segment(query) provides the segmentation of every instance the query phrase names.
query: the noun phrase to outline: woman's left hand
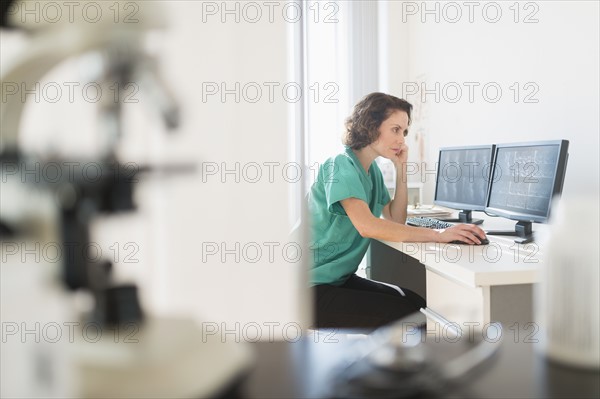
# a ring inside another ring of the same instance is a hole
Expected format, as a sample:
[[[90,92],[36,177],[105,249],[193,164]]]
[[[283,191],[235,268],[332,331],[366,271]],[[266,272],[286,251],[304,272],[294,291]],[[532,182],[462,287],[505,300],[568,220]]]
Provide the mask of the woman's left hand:
[[[396,155],[392,160],[397,169],[401,167],[407,162],[408,158],[408,146],[405,144],[401,144],[399,152],[396,153]]]

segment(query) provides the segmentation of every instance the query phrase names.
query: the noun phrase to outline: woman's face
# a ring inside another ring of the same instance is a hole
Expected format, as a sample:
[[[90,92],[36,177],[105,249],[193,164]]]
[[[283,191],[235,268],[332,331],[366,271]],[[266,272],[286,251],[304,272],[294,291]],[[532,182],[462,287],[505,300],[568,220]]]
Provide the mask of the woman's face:
[[[380,156],[390,159],[392,159],[400,152],[400,148],[405,142],[405,136],[408,131],[408,114],[402,110],[397,110],[390,115],[387,119],[383,121],[379,128],[380,135],[378,139],[369,146]]]

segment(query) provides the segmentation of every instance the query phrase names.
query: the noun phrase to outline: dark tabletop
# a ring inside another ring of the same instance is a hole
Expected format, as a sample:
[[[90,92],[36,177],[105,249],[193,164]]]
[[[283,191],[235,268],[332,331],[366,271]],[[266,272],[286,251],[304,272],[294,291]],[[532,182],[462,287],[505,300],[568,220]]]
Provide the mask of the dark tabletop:
[[[343,365],[351,364],[352,359],[356,357],[356,349],[364,335],[348,335],[341,331],[325,331],[302,339],[294,343],[288,342],[264,342],[252,344],[256,351],[256,364],[243,383],[240,390],[242,397],[253,398],[311,398],[338,397],[339,391],[334,388],[334,382]],[[492,359],[459,384],[445,388],[436,394],[421,394],[416,397],[476,398],[600,398],[600,371],[574,368],[550,361],[542,354],[536,343],[518,342],[510,337],[504,337]],[[458,345],[447,344],[436,347],[431,359],[443,359],[442,353],[448,348],[458,351],[462,350]]]

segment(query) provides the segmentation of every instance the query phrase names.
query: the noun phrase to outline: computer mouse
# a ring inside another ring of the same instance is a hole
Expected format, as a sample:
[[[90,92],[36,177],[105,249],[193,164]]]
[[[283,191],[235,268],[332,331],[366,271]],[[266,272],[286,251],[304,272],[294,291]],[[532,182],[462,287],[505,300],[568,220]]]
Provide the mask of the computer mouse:
[[[483,239],[476,235],[480,240],[482,242],[479,244],[471,244],[458,240],[453,241],[450,243],[455,244],[474,245],[485,245],[489,244],[489,240],[487,238],[483,238]]]

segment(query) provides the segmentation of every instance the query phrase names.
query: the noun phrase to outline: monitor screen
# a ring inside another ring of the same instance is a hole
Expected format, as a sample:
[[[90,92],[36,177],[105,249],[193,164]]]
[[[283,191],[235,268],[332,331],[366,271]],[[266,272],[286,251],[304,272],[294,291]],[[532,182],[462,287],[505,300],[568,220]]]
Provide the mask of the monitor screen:
[[[453,147],[440,148],[439,155],[434,203],[456,209],[469,210],[485,210],[489,182],[492,168],[493,145],[485,146]]]
[[[528,143],[504,144],[497,145],[494,160],[493,178],[491,183],[486,210],[490,213],[516,220],[536,222],[546,222],[550,214],[550,208],[553,196],[561,193],[565,174],[568,151],[568,140]]]

